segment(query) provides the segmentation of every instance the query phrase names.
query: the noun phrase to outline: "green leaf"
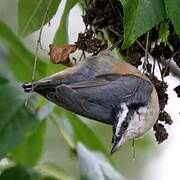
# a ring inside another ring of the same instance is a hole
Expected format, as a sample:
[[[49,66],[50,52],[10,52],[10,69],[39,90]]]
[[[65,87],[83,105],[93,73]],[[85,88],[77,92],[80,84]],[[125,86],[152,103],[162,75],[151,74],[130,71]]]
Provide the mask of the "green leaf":
[[[75,179],[66,174],[65,173],[60,167],[54,164],[50,163],[46,163],[44,164],[38,165],[36,168],[37,171],[47,176],[49,176],[53,177],[57,179],[67,180],[71,180]]]
[[[178,35],[180,36],[180,1],[178,0],[164,0],[165,4],[165,6],[167,14],[170,18],[175,27],[175,29]]]
[[[132,0],[127,0],[125,4],[124,2],[124,41],[122,47],[124,49],[125,49],[131,46],[138,37],[149,30],[160,22],[165,18],[165,13],[163,0],[148,0],[150,1],[144,0]]]
[[[0,88],[0,113],[1,117],[0,122],[0,158],[4,157],[5,155],[23,141],[25,137],[35,126],[38,121],[34,113],[31,111],[24,105],[25,97],[21,90],[19,89],[21,88],[19,84],[18,85],[7,83],[8,84],[1,85]]]
[[[38,118],[42,120],[43,119],[47,119],[53,112],[55,105],[56,104],[50,103],[52,102],[46,100],[44,97],[40,97],[39,101],[37,102],[39,103],[37,103],[35,108],[38,109],[37,114]]]
[[[29,0],[19,0],[18,9],[19,27],[19,34],[23,37],[24,37],[36,31],[41,28],[43,20],[44,17],[46,12],[49,5],[49,3],[51,3],[48,12],[48,18],[45,20],[43,25],[44,25],[51,20],[52,17],[54,16],[61,1],[62,0]]]
[[[40,180],[42,179],[38,173],[29,168],[27,168],[19,166],[15,166],[15,167],[10,168],[3,171],[0,175],[0,180]]]
[[[15,79],[11,70],[9,67],[9,63],[8,56],[9,52],[8,54],[8,50],[7,48],[2,45],[4,44],[0,44],[0,74],[1,78],[5,79],[9,81],[14,81],[14,79]]]
[[[14,73],[19,80],[26,81],[31,79],[32,77],[33,67],[34,59],[34,55],[27,50],[21,42],[14,34],[4,22],[0,21],[0,40],[2,40],[5,45],[11,50],[12,54],[11,61],[9,62],[12,69]],[[43,77],[41,76],[45,74],[46,67],[46,64],[39,59],[36,72],[37,78]]]
[[[54,42],[52,43],[57,44],[67,44],[68,42],[68,18],[70,10],[80,1],[77,0],[67,0],[66,3],[65,8],[62,15],[58,29],[54,38]]]
[[[160,40],[161,42],[165,42],[167,44],[168,43],[169,29],[169,25],[168,24],[170,23],[165,21],[161,23],[160,28]]]
[[[8,79],[4,78],[5,77],[0,76],[0,85],[1,85],[5,84],[9,82]]]
[[[127,0],[119,0],[122,4],[124,6],[126,4]]]
[[[59,129],[69,144],[71,148],[77,148],[75,147],[79,141],[86,145],[88,147],[92,149],[98,150],[109,155],[109,154],[104,146],[100,140],[90,128],[79,118],[73,113],[65,111],[65,110],[61,112],[60,113],[59,108],[58,109],[59,112],[57,118],[55,119],[59,119],[59,116],[61,116],[61,120],[59,122],[61,123],[61,127],[58,122],[56,125]],[[62,118],[62,114],[64,115]]]
[[[90,180],[94,179],[103,180],[120,180],[124,179],[112,166],[105,156],[101,153],[93,151],[91,151],[84,146],[83,144],[79,143],[78,144],[77,150],[80,168],[81,179]]]
[[[41,156],[43,151],[43,147],[45,139],[46,125],[46,121],[44,120],[40,122],[38,126],[25,140],[25,141],[14,149],[11,154],[11,158],[18,164],[20,164],[24,166],[32,166],[36,165]]]

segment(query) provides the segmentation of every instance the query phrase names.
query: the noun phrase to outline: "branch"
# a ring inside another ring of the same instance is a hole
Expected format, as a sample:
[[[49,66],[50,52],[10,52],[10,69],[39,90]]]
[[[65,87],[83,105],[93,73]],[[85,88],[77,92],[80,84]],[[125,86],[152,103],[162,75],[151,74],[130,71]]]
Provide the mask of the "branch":
[[[174,76],[180,79],[180,69],[176,64],[174,61],[170,60],[166,60],[162,59],[164,60],[160,60],[161,64],[165,66],[165,67],[169,67],[169,69],[173,76]]]

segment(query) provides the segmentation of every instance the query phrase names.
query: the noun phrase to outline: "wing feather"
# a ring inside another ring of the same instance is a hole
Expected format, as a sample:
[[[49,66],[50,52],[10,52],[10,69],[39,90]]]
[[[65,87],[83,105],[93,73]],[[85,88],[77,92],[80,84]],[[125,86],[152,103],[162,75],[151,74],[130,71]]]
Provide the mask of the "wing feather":
[[[123,75],[101,75],[93,79],[76,83],[70,84],[68,85],[73,89],[82,97],[94,103],[100,104],[104,106],[111,106],[120,104],[124,102],[128,103],[127,104],[127,105],[138,104],[146,105],[148,102],[153,88],[152,84],[148,81],[139,77],[135,76]]]

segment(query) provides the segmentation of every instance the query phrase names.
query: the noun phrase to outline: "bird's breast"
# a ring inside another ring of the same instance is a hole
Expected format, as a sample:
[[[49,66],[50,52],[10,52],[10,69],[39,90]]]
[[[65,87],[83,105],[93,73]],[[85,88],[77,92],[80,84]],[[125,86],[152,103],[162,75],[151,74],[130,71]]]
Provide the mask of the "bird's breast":
[[[153,89],[151,96],[151,99],[147,106],[141,107],[140,107],[138,111],[139,115],[139,121],[143,122],[142,123],[142,127],[144,128],[140,128],[139,131],[139,135],[137,136],[140,136],[144,134],[150,129],[151,129],[157,120],[159,115],[159,103],[157,94],[154,88]]]

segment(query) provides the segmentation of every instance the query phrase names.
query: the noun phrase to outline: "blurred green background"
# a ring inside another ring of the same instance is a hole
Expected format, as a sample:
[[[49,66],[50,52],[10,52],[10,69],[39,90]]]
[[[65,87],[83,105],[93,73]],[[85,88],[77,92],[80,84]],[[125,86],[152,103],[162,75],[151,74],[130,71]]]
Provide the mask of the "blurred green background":
[[[0,115],[0,159],[0,179],[117,179],[138,180],[158,179],[161,175],[154,175],[163,172],[156,168],[162,166],[156,165],[157,159],[161,157],[166,146],[166,142],[160,146],[157,145],[151,132],[141,139],[135,140],[135,146],[130,142],[122,147],[116,154],[110,155],[112,130],[111,126],[103,124],[77,116],[59,107],[57,107],[36,95],[29,96],[23,93],[21,86],[23,82],[31,81],[33,68],[35,48],[39,31],[31,33],[39,29],[34,29],[33,24],[28,25],[29,31],[19,28],[26,22],[23,18],[23,12],[25,19],[31,9],[25,9],[23,5],[27,2],[22,0],[18,10],[18,0],[1,0],[0,3]],[[79,32],[84,30],[83,23],[81,17],[81,9],[79,5],[73,6],[79,1],[62,1],[58,9],[59,1],[53,1],[54,6],[49,16],[56,14],[51,21],[51,26],[46,25],[43,29],[42,40],[42,46],[44,50],[39,49],[38,56],[39,54],[36,73],[36,79],[37,79],[66,68],[61,65],[52,65],[49,60],[48,53],[48,45],[54,42],[61,44],[75,41]],[[41,5],[41,1],[29,1],[29,7],[33,6],[33,2],[40,5],[37,11],[42,14],[47,7],[49,1],[44,0]],[[28,98],[28,106],[24,105]],[[26,37],[20,33],[26,32]],[[38,24],[38,20],[34,21]],[[38,19],[41,22],[42,18]],[[69,29],[66,28],[69,24]],[[71,12],[69,11],[74,7]]]

